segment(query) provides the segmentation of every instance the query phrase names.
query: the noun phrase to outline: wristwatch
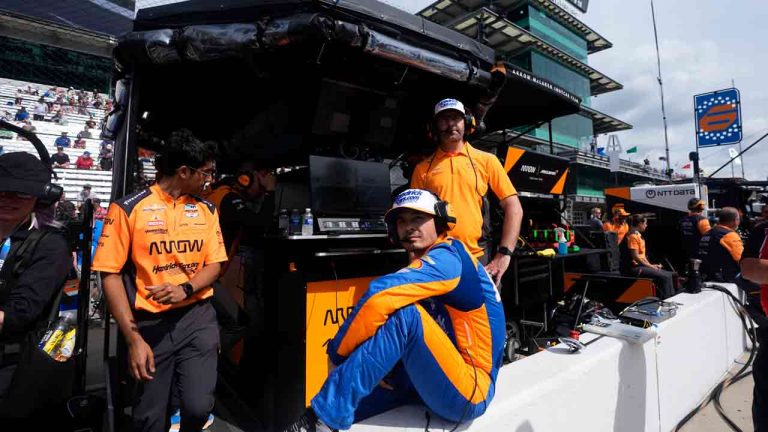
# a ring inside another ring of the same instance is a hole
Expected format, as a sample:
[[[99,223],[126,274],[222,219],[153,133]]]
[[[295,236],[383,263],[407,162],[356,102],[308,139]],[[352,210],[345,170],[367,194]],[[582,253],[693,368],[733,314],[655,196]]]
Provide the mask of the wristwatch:
[[[194,292],[194,288],[190,282],[187,282],[180,285],[183,289],[186,295],[186,299],[192,296]]]
[[[508,256],[513,256],[514,252],[505,246],[502,246],[498,248],[498,253]]]

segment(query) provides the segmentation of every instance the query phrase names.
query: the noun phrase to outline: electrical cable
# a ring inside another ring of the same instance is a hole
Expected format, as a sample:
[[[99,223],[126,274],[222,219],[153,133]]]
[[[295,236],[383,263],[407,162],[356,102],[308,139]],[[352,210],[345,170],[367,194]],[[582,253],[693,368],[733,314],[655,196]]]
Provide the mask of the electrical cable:
[[[748,359],[733,377],[724,380],[716,386],[709,396],[680,421],[672,431],[676,432],[707,405],[713,401],[716,410],[720,416],[733,431],[738,432],[743,432],[725,413],[721,405],[719,400],[722,393],[726,388],[746,377],[751,373],[747,370],[753,362],[757,352],[757,341],[754,323],[751,319],[743,303],[734,295],[729,291],[723,288],[713,285],[709,285],[701,289],[717,291],[727,295],[732,300],[744,329],[751,343],[750,353]]]

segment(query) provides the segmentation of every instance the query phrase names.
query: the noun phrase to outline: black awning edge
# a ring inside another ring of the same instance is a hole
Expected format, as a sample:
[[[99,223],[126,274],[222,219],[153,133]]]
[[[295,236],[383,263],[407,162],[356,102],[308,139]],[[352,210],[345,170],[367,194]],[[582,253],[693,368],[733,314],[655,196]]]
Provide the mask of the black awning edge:
[[[163,29],[128,33],[121,38],[114,52],[116,62],[122,70],[130,63],[166,64],[187,61],[197,62],[239,56],[249,53],[270,51],[305,41],[328,42],[340,43],[376,56],[469,84],[484,87],[490,83],[490,73],[482,70],[469,59],[454,58],[384,35],[365,26],[333,19],[321,14],[298,14],[293,16],[252,23],[243,23],[204,25],[192,25],[176,29]]]

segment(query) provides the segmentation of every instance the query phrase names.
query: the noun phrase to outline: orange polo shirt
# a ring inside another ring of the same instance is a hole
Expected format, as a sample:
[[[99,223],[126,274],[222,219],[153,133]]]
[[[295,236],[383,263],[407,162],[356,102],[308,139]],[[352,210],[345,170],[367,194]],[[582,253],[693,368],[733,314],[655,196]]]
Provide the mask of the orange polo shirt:
[[[627,225],[626,221],[620,223],[615,217],[612,221],[605,222],[603,225],[604,232],[612,231],[617,233],[618,239],[617,243],[620,244],[629,230],[628,223]]]
[[[482,199],[490,188],[498,198],[502,200],[517,193],[508,176],[497,157],[491,154],[474,148],[467,141],[460,152],[448,153],[438,148],[431,157],[421,162],[415,169],[411,179],[411,187],[429,190],[435,193],[443,200],[448,201],[457,221],[453,229],[449,231],[449,235],[462,241],[473,256],[478,258],[484,255],[484,251],[478,243],[482,233],[483,220],[481,211]]]
[[[105,272],[122,274],[129,301],[134,309],[152,312],[160,312],[175,308],[182,307],[212,296],[212,287],[200,288],[193,296],[177,304],[165,305],[145,298],[148,294],[146,287],[168,282],[178,285],[190,281],[205,265],[226,261],[227,257],[215,206],[200,198],[187,195],[175,199],[164,192],[156,185],[114,201],[110,205],[93,263],[93,270]]]
[[[639,257],[646,258],[646,244],[640,232],[634,231],[636,232],[629,233],[627,237],[627,248],[636,250]],[[633,259],[633,264],[637,266],[642,266],[643,264]]]

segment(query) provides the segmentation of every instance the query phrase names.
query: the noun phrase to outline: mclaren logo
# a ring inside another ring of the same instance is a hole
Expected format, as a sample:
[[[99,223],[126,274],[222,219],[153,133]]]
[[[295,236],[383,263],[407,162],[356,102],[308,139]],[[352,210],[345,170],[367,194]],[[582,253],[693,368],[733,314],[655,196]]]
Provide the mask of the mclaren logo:
[[[156,255],[167,254],[176,252],[177,253],[200,252],[202,249],[204,241],[202,240],[173,240],[167,241],[163,240],[163,241],[150,242],[149,253],[151,255]]]

